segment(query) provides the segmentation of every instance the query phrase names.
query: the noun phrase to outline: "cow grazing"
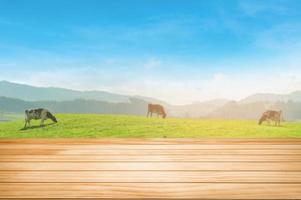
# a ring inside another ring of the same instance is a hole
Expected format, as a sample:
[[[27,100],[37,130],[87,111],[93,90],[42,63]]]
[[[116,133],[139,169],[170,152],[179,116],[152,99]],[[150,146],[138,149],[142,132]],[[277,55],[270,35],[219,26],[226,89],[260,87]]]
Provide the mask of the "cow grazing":
[[[277,125],[280,126],[280,122],[282,118],[282,111],[279,111],[269,110],[264,112],[259,120],[258,124],[261,125],[264,121],[268,121],[266,122],[270,123],[270,121],[274,121],[276,126]]]
[[[37,109],[25,110],[25,124],[24,128],[26,128],[27,124],[30,126],[30,122],[32,119],[36,120],[41,119],[41,121],[40,125],[42,126],[45,120],[50,119],[54,122],[57,123],[57,120],[54,115],[51,114],[47,109],[39,108]]]
[[[167,118],[165,117],[167,116],[163,106],[158,104],[148,104],[148,110],[147,117],[150,117],[148,116],[152,117],[152,114],[155,113],[158,115],[156,116],[162,115],[163,118]]]

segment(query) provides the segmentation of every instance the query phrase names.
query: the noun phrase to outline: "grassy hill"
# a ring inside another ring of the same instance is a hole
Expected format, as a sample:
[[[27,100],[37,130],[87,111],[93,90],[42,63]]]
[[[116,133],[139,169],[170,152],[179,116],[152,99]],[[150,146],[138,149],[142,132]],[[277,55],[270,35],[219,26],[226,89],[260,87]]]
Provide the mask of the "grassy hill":
[[[241,120],[191,119],[169,118],[165,119],[157,118],[148,119],[145,117],[134,116],[114,115],[79,114],[58,114],[57,117],[60,123],[54,124],[48,120],[44,127],[38,127],[39,121],[32,121],[32,127],[22,131],[24,124],[24,120],[18,120],[10,122],[0,122],[0,138],[60,138],[79,137],[94,138],[115,137],[156,138],[180,138],[184,137],[191,138],[276,138],[301,137],[301,122],[289,122],[283,123],[281,127],[268,126],[268,125],[259,126],[256,121],[250,120]]]

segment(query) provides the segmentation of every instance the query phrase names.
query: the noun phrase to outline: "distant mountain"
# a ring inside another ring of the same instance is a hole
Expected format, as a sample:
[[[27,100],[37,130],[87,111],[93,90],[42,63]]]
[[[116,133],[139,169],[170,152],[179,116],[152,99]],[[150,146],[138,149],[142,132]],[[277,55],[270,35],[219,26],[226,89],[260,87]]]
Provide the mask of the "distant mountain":
[[[214,100],[202,102],[196,102],[191,104],[185,105],[178,105],[180,106],[171,105],[167,106],[168,112],[169,110],[170,115],[177,117],[196,118],[204,117],[215,110],[225,105],[230,100],[220,99],[216,99]]]
[[[202,102],[205,103],[209,105],[222,106],[229,102],[230,102],[230,100],[224,99],[213,99],[213,100]]]
[[[141,95],[134,95],[136,96],[132,96],[132,98],[140,99],[145,101],[149,103],[156,104],[160,104],[164,106],[168,106],[171,105],[166,102],[158,99],[157,99],[149,97],[139,96]]]
[[[264,111],[269,110],[280,110],[283,112],[283,116],[284,120],[289,120],[287,121],[296,120],[301,120],[301,102],[288,101],[286,102],[278,102],[274,103],[270,102],[264,102],[244,103],[240,103],[233,101],[232,101],[217,109],[206,116],[208,118],[232,119],[259,119],[259,118]]]
[[[185,105],[172,105],[160,100],[152,98],[140,96],[130,96],[122,95],[101,91],[79,91],[60,88],[46,87],[37,87],[26,85],[13,83],[5,81],[0,81],[0,112],[23,113],[25,109],[42,107],[47,108],[54,112],[61,113],[86,113],[117,114],[146,115],[148,103],[157,103],[162,104],[165,108],[169,117],[202,118],[242,119],[258,119],[262,112],[268,109],[282,110],[286,119],[291,120],[301,119],[301,91],[297,91],[286,95],[268,94],[258,94],[252,95],[238,102],[221,99],[216,99],[211,101],[201,102],[197,102]]]
[[[26,101],[13,98],[5,97],[0,97],[0,112],[4,112],[23,113],[26,109],[44,107],[42,108],[47,108],[54,112],[61,113],[89,113],[112,114],[125,114],[142,115],[146,115],[148,102],[142,99],[136,98],[129,98],[128,102],[113,103],[109,102],[95,100],[79,99],[64,101]],[[206,116],[210,112],[219,107],[216,101],[209,102],[199,103],[181,106],[175,106],[163,103],[168,115],[168,116],[179,117],[193,117],[197,118]]]
[[[285,120],[301,120],[301,102],[293,102],[291,101],[287,102],[269,103],[259,102],[246,104],[242,104],[234,101],[222,105],[210,104],[213,102],[207,102],[181,106],[175,106],[167,105],[166,108],[168,117],[202,118],[238,119],[258,119],[262,113],[264,111],[268,109],[281,110],[283,111]],[[43,107],[49,109],[55,113],[84,113],[107,114],[139,115],[146,116],[148,102],[137,98],[130,98],[129,102],[119,103],[114,103],[92,100],[79,99],[67,101],[36,101],[32,102],[6,97],[0,97],[0,113],[23,113],[26,109]]]
[[[21,113],[25,111],[25,109],[32,108],[34,108],[36,106],[34,102],[29,102],[17,99],[5,97],[0,97],[0,112],[6,112]]]
[[[277,94],[261,93],[255,94],[247,97],[241,100],[240,103],[246,103],[263,102],[285,102],[290,101],[301,102],[301,91],[297,91],[286,95]]]
[[[210,113],[207,117],[212,118],[231,119],[258,119],[263,112],[267,109],[268,109],[268,105],[263,102],[248,103],[242,104],[239,103],[235,101],[232,101]]]
[[[7,97],[21,99],[27,101],[64,101],[78,99],[90,99],[109,102],[116,102],[114,103],[123,102],[129,102],[129,96],[116,94],[111,93],[102,91],[79,91],[67,89],[51,87],[38,87],[22,84],[14,83],[6,81],[0,81],[0,96],[3,96]]]
[[[129,102],[123,103],[112,103],[94,100],[79,99],[67,101],[37,101],[31,102],[12,98],[4,97],[0,97],[0,112],[20,113],[24,113],[25,109],[36,108],[46,108],[50,110],[55,113],[91,113],[108,114],[141,115],[146,115],[147,109],[147,102],[139,99],[131,98],[130,97]]]

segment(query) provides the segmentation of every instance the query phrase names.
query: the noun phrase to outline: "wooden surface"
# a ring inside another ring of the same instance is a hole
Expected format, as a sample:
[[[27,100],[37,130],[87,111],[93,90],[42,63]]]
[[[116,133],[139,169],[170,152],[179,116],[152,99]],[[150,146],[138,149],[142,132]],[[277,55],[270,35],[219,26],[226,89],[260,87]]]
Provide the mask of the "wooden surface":
[[[223,140],[177,139],[59,139],[42,140],[19,139],[17,140],[0,140],[0,198],[6,199],[11,198],[34,198],[38,199],[51,198],[92,198],[135,199],[150,198],[203,199],[301,199],[301,139],[265,139],[261,140],[249,139],[244,140],[234,139]]]

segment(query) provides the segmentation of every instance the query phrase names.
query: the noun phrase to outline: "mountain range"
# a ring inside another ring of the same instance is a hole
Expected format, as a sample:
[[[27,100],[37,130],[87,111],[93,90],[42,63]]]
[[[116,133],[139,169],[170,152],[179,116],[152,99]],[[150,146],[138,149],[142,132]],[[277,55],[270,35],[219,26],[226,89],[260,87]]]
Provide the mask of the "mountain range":
[[[301,91],[297,91],[287,94],[279,94],[261,93],[255,94],[247,97],[241,100],[240,103],[245,103],[264,102],[286,102],[290,101],[301,102]]]
[[[0,96],[3,96],[12,98],[21,99],[27,101],[64,101],[78,99],[92,99],[101,101],[116,102],[116,103],[121,102],[129,102],[129,96],[111,93],[103,91],[78,91],[69,89],[50,87],[38,87],[22,84],[14,83],[6,81],[0,81]]]
[[[222,99],[216,99],[211,101],[201,102],[197,102],[186,105],[172,105],[161,100],[147,97],[123,95],[102,91],[79,91],[61,88],[47,87],[38,87],[22,84],[14,83],[6,81],[0,81],[0,112],[22,113],[26,109],[30,108],[43,107],[47,108],[54,112],[61,113],[91,113],[114,114],[146,115],[148,102],[163,104],[166,109],[169,116],[191,118],[212,118],[235,119],[256,119],[260,116],[262,112],[268,109],[282,110],[285,114],[285,119],[290,120],[301,120],[301,91],[297,91],[286,95],[278,94],[255,94],[247,97],[239,101],[233,101]]]

